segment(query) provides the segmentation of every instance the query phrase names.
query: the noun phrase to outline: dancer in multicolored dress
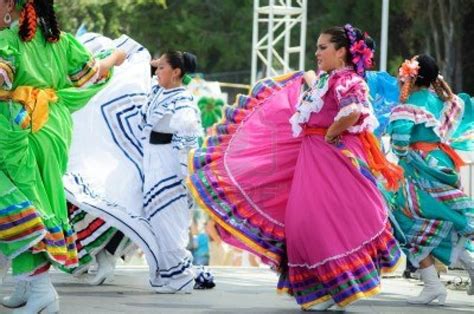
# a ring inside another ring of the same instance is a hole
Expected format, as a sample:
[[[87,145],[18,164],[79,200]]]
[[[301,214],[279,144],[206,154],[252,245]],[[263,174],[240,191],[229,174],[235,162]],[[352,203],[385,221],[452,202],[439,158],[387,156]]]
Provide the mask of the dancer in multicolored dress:
[[[399,79],[402,85],[400,98],[401,104],[395,107],[390,114],[389,132],[391,136],[392,150],[399,158],[399,164],[405,171],[405,181],[399,191],[393,195],[392,203],[393,213],[404,234],[406,251],[409,259],[414,266],[419,267],[424,285],[421,295],[409,299],[408,303],[427,304],[437,300],[440,305],[444,304],[447,296],[447,291],[439,279],[434,264],[433,256],[448,266],[459,260],[467,270],[472,281],[474,277],[474,262],[472,241],[474,237],[474,202],[462,190],[460,183],[459,169],[463,165],[463,161],[450,144],[463,116],[464,106],[462,99],[454,94],[439,74],[439,70],[433,58],[427,55],[420,55],[404,62],[399,71]],[[472,295],[474,291],[472,284],[467,293]]]
[[[364,71],[372,65],[373,43],[369,37],[350,25],[344,27],[334,27],[322,32],[318,38],[316,56],[319,72],[308,71],[303,77],[311,88],[300,97],[302,74],[296,73],[262,81],[257,84],[249,97],[239,97],[236,108],[226,109],[226,122],[214,128],[214,136],[207,139],[206,146],[192,154],[192,173],[188,183],[196,198],[218,224],[220,233],[225,241],[256,254],[280,272],[279,290],[292,294],[303,309],[324,310],[336,304],[343,307],[359,299],[380,293],[380,273],[396,267],[401,253],[391,231],[386,204],[378,186],[378,178],[394,190],[402,177],[402,170],[385,159],[372,132],[377,125],[368,97],[368,88],[364,80]]]
[[[58,296],[49,278],[48,271],[51,263],[68,268],[77,266],[78,259],[74,232],[69,222],[62,179],[67,167],[69,145],[71,140],[72,124],[71,113],[83,107],[104,85],[110,68],[123,62],[126,55],[118,50],[99,62],[94,60],[83,46],[71,35],[59,31],[52,2],[44,0],[0,0],[0,25],[3,29],[0,34],[0,220],[2,225],[0,235],[0,251],[12,261],[13,275],[18,279],[17,288],[22,291],[29,284],[29,295],[19,303],[7,298],[3,303],[15,307],[27,304],[19,312],[36,313],[46,308],[50,311],[58,311]]]

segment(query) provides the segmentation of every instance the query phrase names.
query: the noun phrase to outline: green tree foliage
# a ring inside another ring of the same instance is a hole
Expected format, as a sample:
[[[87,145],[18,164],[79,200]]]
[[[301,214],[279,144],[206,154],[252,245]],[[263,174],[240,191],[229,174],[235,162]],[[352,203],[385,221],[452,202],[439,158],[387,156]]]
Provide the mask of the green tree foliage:
[[[166,7],[166,0],[122,0],[118,1],[114,0],[67,0],[57,1],[57,3],[55,7],[63,29],[70,32],[74,32],[83,23],[87,26],[88,30],[105,34],[113,37],[119,35],[127,30],[129,18],[133,16],[134,8],[146,5],[152,5],[158,8],[162,9]]]
[[[102,1],[84,0],[58,2],[59,15],[63,29],[74,33],[81,23],[85,23],[88,30],[105,34],[106,36],[115,37],[122,33],[127,33],[147,47],[153,55],[157,56],[166,50],[175,49],[193,52],[198,56],[198,71],[208,73],[246,71],[244,79],[248,80],[250,65],[252,37],[253,0],[226,1],[202,0],[168,0],[165,8],[162,1],[156,0],[127,1],[123,0],[119,1],[108,0]]]
[[[169,49],[187,50],[198,55],[198,71],[209,77],[221,80],[248,83],[250,72],[252,36],[253,0],[76,0],[72,1],[60,0],[56,4],[63,29],[74,33],[83,22],[89,31],[99,32],[114,38],[122,33],[127,33],[147,47],[155,56]],[[464,90],[474,94],[474,64],[473,19],[467,17],[474,16],[474,0],[391,0],[390,5],[390,19],[388,61],[389,72],[396,74],[399,64],[406,58],[418,53],[429,53],[438,58],[444,73],[455,73],[447,79],[455,86],[455,91]],[[350,23],[369,33],[378,45],[379,44],[382,0],[308,0],[306,64],[306,70],[315,67],[314,57],[315,45],[318,35],[322,30],[331,26]],[[456,34],[450,39],[443,32],[439,8],[449,8],[448,4],[455,4],[455,9],[451,16]],[[451,46],[447,40],[451,40],[455,58],[446,59],[445,49]],[[434,36],[438,36],[439,44],[443,53],[436,55]],[[429,21],[430,11],[433,15],[438,28],[433,28]],[[234,77],[225,75],[236,71],[242,74]],[[447,67],[457,67],[456,71],[447,71]],[[378,64],[379,48],[376,53],[376,63]]]

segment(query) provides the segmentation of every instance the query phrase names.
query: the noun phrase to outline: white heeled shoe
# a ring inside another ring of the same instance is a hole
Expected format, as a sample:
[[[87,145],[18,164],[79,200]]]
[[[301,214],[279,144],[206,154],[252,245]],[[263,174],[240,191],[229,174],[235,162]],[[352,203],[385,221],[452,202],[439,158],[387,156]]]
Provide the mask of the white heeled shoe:
[[[447,297],[447,291],[446,289],[439,279],[437,272],[433,264],[431,266],[424,269],[420,269],[421,276],[424,283],[423,291],[417,296],[408,299],[407,302],[411,304],[428,304],[438,299],[438,303],[432,303],[439,305],[444,305]]]
[[[97,286],[102,285],[105,281],[113,278],[115,267],[116,262],[115,257],[110,254],[104,250],[103,250],[97,254],[97,262],[98,266],[97,271],[94,277],[86,280],[89,285]]]
[[[306,309],[302,309],[305,311],[325,311],[335,305],[335,302],[332,298],[328,300],[318,304],[312,306]]]
[[[25,306],[21,308],[17,309],[12,313],[17,314],[36,314],[41,312],[50,314],[55,313],[59,313],[59,298],[57,292],[52,284],[50,279],[49,274],[45,274],[31,280],[29,292],[28,299]]]
[[[8,296],[2,298],[2,305],[8,308],[16,308],[24,306],[26,303],[28,298],[29,288],[30,285],[28,281],[21,280],[17,280],[15,283],[15,288],[12,294]]]

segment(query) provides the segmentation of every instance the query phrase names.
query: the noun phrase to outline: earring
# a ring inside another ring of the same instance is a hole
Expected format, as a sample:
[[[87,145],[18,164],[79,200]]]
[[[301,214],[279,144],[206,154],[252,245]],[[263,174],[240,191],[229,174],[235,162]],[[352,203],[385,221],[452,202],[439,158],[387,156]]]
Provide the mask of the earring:
[[[5,24],[9,24],[7,25],[11,24],[12,18],[11,14],[7,12],[4,16],[3,20]]]

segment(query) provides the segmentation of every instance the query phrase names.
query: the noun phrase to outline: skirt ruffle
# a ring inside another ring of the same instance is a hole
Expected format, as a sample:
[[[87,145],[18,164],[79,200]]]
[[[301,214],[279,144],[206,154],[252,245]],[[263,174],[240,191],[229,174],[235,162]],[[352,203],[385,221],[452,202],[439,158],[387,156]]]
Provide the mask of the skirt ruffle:
[[[280,276],[278,287],[278,292],[285,292],[295,297],[296,301],[304,309],[308,309],[313,306],[326,301],[332,298],[339,306],[343,307],[359,299],[372,296],[380,292],[380,273],[388,273],[396,269],[400,260],[400,251],[397,243],[390,231],[390,227],[388,223],[385,230],[373,240],[365,244],[356,250],[318,265],[290,265]]]
[[[266,79],[256,84],[249,96],[239,95],[234,107],[227,107],[222,122],[213,127],[202,148],[191,152],[189,164],[191,176],[186,180],[191,191],[200,204],[218,224],[220,233],[224,240],[232,245],[248,250],[259,256],[265,262],[278,268],[285,255],[284,241],[285,235],[283,221],[288,192],[301,139],[292,137],[288,121],[297,103],[302,83],[302,73],[298,72],[271,79]],[[244,167],[255,152],[259,157],[255,170]],[[277,146],[279,150],[288,150],[285,160],[275,160]],[[276,176],[272,175],[277,169],[286,169]]]

